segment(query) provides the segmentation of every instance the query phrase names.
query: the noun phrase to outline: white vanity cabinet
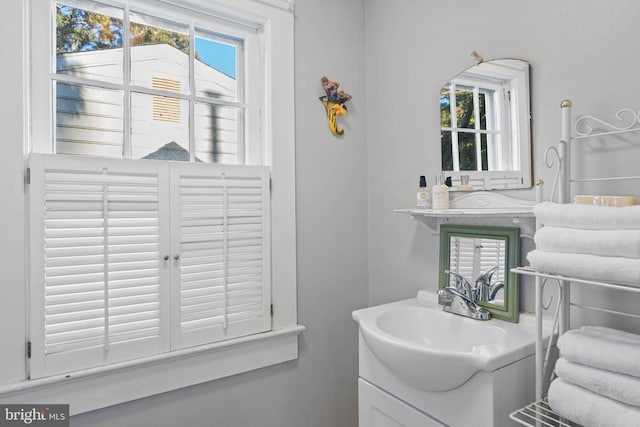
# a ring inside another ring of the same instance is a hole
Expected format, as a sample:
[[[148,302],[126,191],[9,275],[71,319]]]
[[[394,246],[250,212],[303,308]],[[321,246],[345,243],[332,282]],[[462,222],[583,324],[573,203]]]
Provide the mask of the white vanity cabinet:
[[[452,390],[439,392],[422,391],[406,384],[381,363],[368,348],[364,340],[360,338],[359,373],[359,427],[424,427],[439,426],[462,427],[474,426],[491,427],[517,427],[517,423],[509,419],[509,415],[512,411],[533,400],[534,365],[533,342],[531,348],[531,355],[492,372],[478,372],[464,384]]]
[[[365,380],[361,378],[358,381],[359,409],[359,427],[441,427],[446,426],[431,417]]]
[[[509,413],[533,400],[535,317],[528,314],[521,315],[519,324],[495,320],[479,321],[443,312],[434,293],[421,291],[417,298],[356,310],[353,315],[359,326],[358,342],[359,354],[359,427],[423,427],[440,426],[463,427],[516,427],[516,423],[509,418]],[[427,328],[414,327],[416,322],[426,322]],[[442,336],[444,330],[448,336]]]

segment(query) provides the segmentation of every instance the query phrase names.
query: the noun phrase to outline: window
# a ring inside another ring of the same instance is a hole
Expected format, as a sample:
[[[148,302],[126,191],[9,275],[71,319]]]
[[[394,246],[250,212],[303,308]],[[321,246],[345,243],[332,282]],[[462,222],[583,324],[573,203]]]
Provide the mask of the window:
[[[241,166],[221,169],[220,163],[245,163],[243,131],[247,107],[244,101],[244,45],[252,45],[256,32],[234,27],[235,34],[246,33],[243,39],[198,27],[193,21],[161,18],[129,6],[119,7],[87,0],[53,1],[56,27],[51,81],[55,127],[52,155],[32,155],[31,290],[33,313],[30,330],[32,347],[31,378],[35,378],[122,361],[269,330],[269,232],[268,168]],[[184,167],[127,160],[107,161],[106,157],[187,161]],[[60,154],[93,156],[92,160],[64,156]],[[197,167],[203,162],[217,164]]]
[[[461,171],[504,170],[504,165],[500,166],[497,158],[505,130],[505,116],[501,114],[504,108],[507,91],[500,86],[486,84],[480,85],[471,85],[457,82],[455,78],[440,92],[442,149],[442,170],[453,171]]]
[[[32,396],[55,395],[71,404],[73,414],[297,358],[297,335],[305,328],[297,325],[295,281],[294,147],[293,112],[293,17],[290,3],[219,0],[205,3],[193,0],[129,1],[64,0],[32,4],[25,25],[30,26],[30,109],[28,210],[28,307],[16,305],[15,319],[26,319],[26,333],[16,329],[17,341],[28,341],[30,356],[24,372],[24,359],[7,361],[25,377],[10,380],[0,391],[20,401],[38,401]],[[122,389],[133,370],[145,387]],[[76,28],[76,40],[64,32]]]
[[[256,55],[256,30],[242,27],[220,28],[232,34],[222,34],[195,25],[193,21],[168,20],[141,12],[133,7],[114,7],[87,0],[70,0],[55,3],[55,69],[51,78],[56,96],[54,153],[80,154],[104,157],[184,160],[234,164],[261,161],[246,158],[245,128],[250,127],[245,86],[245,46],[249,55]],[[259,70],[249,69],[248,73],[259,74]],[[49,151],[44,147],[38,147],[38,151]]]

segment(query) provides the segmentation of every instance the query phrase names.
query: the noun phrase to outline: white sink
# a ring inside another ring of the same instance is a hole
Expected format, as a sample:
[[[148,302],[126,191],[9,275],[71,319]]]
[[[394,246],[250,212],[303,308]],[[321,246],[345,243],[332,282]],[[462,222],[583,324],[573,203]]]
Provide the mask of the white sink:
[[[421,291],[416,298],[354,311],[353,317],[359,325],[361,335],[373,354],[394,374],[402,380],[417,389],[428,391],[443,391],[453,389],[463,384],[478,371],[493,371],[532,354],[535,340],[534,316],[524,314],[520,316],[520,323],[514,324],[499,320],[478,321],[442,311],[435,294]]]

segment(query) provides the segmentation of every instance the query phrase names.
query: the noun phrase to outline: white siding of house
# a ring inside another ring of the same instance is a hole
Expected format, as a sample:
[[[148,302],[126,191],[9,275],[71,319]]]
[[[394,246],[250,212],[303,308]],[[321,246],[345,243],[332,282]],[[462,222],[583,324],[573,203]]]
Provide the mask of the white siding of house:
[[[123,92],[86,85],[71,85],[59,83],[57,87],[56,140],[56,153],[77,154],[119,158],[123,157]],[[154,120],[154,97],[158,101],[158,96],[139,93],[134,93],[131,98],[131,110],[132,158],[139,158],[147,156],[170,142],[174,142],[189,151],[189,109],[187,100],[180,100],[175,120]],[[200,161],[233,164],[238,163],[238,129],[239,108],[197,103],[195,111],[195,155]],[[137,86],[153,88],[153,78],[159,78],[174,81],[182,93],[188,92],[189,85],[188,66],[188,57],[178,50],[167,45],[152,45],[132,48],[132,82]],[[117,82],[122,77],[122,48],[99,51],[66,54],[58,56],[58,72],[99,81]],[[236,100],[237,90],[236,80],[198,61],[196,61],[196,74],[197,90],[199,94],[226,100]]]

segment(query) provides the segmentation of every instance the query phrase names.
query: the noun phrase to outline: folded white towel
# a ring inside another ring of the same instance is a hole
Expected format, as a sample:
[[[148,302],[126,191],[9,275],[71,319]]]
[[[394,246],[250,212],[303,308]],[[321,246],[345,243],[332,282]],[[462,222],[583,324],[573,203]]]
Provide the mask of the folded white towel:
[[[581,333],[591,336],[614,342],[628,343],[638,345],[640,346],[640,335],[620,330],[602,326],[584,326],[580,328]]]
[[[537,222],[546,226],[555,226],[572,228],[595,229],[640,229],[640,205],[617,208],[576,204],[561,204],[549,202],[543,202],[534,206],[534,212]]]
[[[640,258],[640,230],[591,230],[561,227],[545,226],[536,232],[534,238],[537,248],[547,251],[582,253],[605,256],[616,256],[632,258]]]
[[[597,281],[613,282],[640,287],[640,259],[635,258],[613,257],[585,254],[554,252],[537,249],[528,253],[527,257],[531,267],[538,271]]]
[[[573,384],[565,382],[561,378],[557,378],[551,383],[548,394],[549,405],[558,415],[587,427],[621,427],[640,426],[640,408],[628,405],[591,392]]]
[[[631,405],[640,406],[640,378],[596,368],[573,362],[563,358],[559,358],[556,363],[555,368],[555,372],[558,377],[565,381],[582,387],[587,390],[613,399]]]
[[[570,361],[597,368],[619,373],[640,377],[640,343],[632,341],[634,334],[626,333],[607,328],[594,329],[593,327],[583,327],[583,328],[570,330],[559,337],[557,345],[560,351],[560,355]],[[612,331],[609,335],[605,334],[607,330]]]

